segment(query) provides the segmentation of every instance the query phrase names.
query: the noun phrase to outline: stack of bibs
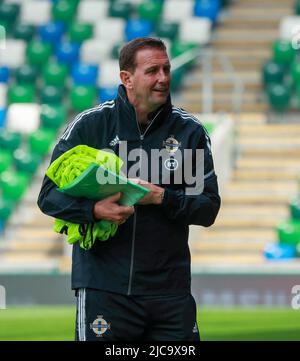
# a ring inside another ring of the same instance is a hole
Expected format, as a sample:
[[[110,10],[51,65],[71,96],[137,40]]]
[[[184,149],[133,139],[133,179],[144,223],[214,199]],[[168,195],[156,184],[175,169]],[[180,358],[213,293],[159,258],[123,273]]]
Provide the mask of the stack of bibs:
[[[120,170],[124,162],[113,153],[100,150],[84,145],[78,145],[63,154],[52,163],[45,174],[58,186],[58,190],[69,195],[76,197],[83,197],[96,200],[100,200],[116,193],[122,192],[122,197],[119,202],[121,205],[132,206],[149,192],[147,189],[129,181],[128,179],[120,175]],[[59,233],[63,233],[67,234],[67,240],[70,245],[79,240],[80,246],[86,250],[90,249],[93,245],[96,239],[105,241],[116,233],[118,226],[108,221],[104,220],[95,223],[85,224],[78,224],[65,221],[60,219],[55,219],[54,230]]]

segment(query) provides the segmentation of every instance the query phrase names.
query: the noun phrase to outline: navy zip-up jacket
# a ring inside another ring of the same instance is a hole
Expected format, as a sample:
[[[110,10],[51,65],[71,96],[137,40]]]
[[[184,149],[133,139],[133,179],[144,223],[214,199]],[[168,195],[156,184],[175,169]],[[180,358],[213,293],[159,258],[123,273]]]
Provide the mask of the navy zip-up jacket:
[[[83,288],[91,288],[105,290],[128,295],[150,295],[181,294],[190,292],[191,281],[190,262],[190,253],[188,243],[189,225],[193,224],[207,227],[213,224],[220,206],[220,198],[218,192],[217,177],[214,170],[209,138],[204,128],[193,116],[181,109],[172,106],[170,99],[154,113],[149,115],[150,123],[145,130],[141,130],[136,118],[135,108],[128,101],[125,88],[120,84],[117,98],[80,114],[67,127],[54,149],[51,162],[76,145],[83,144],[99,149],[111,149],[119,156],[121,143],[127,140],[127,152],[137,149],[146,152],[149,157],[153,149],[167,149],[170,155],[171,163],[167,161],[167,167],[174,173],[178,164],[172,167],[172,160],[176,151],[187,149],[204,149],[204,190],[198,194],[187,195],[184,180],[179,184],[171,175],[168,184],[164,184],[162,174],[159,174],[159,185],[165,188],[162,205],[140,205],[135,207],[135,213],[123,224],[119,226],[115,236],[106,241],[97,240],[91,249],[87,251],[80,248],[78,242],[73,245],[72,264],[72,289]],[[95,223],[93,212],[95,201],[81,198],[73,198],[58,191],[56,186],[46,175],[38,199],[39,208],[47,215],[76,223]],[[142,154],[140,159],[128,161],[128,170],[134,166],[138,169],[146,164]],[[149,178],[144,180],[150,181],[151,170],[149,165]],[[166,162],[162,162],[161,169],[166,166]],[[179,168],[183,167],[184,157]]]

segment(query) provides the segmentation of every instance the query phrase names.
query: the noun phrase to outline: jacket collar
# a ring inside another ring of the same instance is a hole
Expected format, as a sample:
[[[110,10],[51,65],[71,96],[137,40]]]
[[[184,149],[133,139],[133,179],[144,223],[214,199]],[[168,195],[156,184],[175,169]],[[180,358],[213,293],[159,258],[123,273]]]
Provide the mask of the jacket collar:
[[[137,122],[136,113],[134,106],[129,102],[126,91],[125,87],[121,84],[118,89],[118,94],[116,100],[117,109],[119,110],[119,127],[122,134],[127,136],[128,140],[140,139],[140,134]],[[147,131],[147,134],[151,132],[158,127],[164,122],[168,121],[168,117],[171,113],[172,109],[172,105],[170,95],[169,96],[166,103],[159,107],[155,112],[149,113],[148,118],[153,121]]]

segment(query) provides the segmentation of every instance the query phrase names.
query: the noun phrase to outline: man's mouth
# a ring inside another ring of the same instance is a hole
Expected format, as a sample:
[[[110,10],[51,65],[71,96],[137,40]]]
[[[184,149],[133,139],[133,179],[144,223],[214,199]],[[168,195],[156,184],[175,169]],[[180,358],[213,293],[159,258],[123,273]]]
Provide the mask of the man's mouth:
[[[157,92],[164,93],[168,92],[168,88],[163,88],[161,89],[153,89],[153,91]]]

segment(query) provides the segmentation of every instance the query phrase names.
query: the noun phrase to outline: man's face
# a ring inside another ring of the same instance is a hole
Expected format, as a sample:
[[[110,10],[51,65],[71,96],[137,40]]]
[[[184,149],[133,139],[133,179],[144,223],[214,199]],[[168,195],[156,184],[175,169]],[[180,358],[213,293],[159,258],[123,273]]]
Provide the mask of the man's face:
[[[170,63],[166,52],[159,49],[147,48],[149,49],[143,49],[137,52],[136,57],[136,67],[133,73],[130,74],[132,88],[129,90],[137,103],[150,111],[153,111],[161,105],[165,103],[169,94],[170,88]]]

